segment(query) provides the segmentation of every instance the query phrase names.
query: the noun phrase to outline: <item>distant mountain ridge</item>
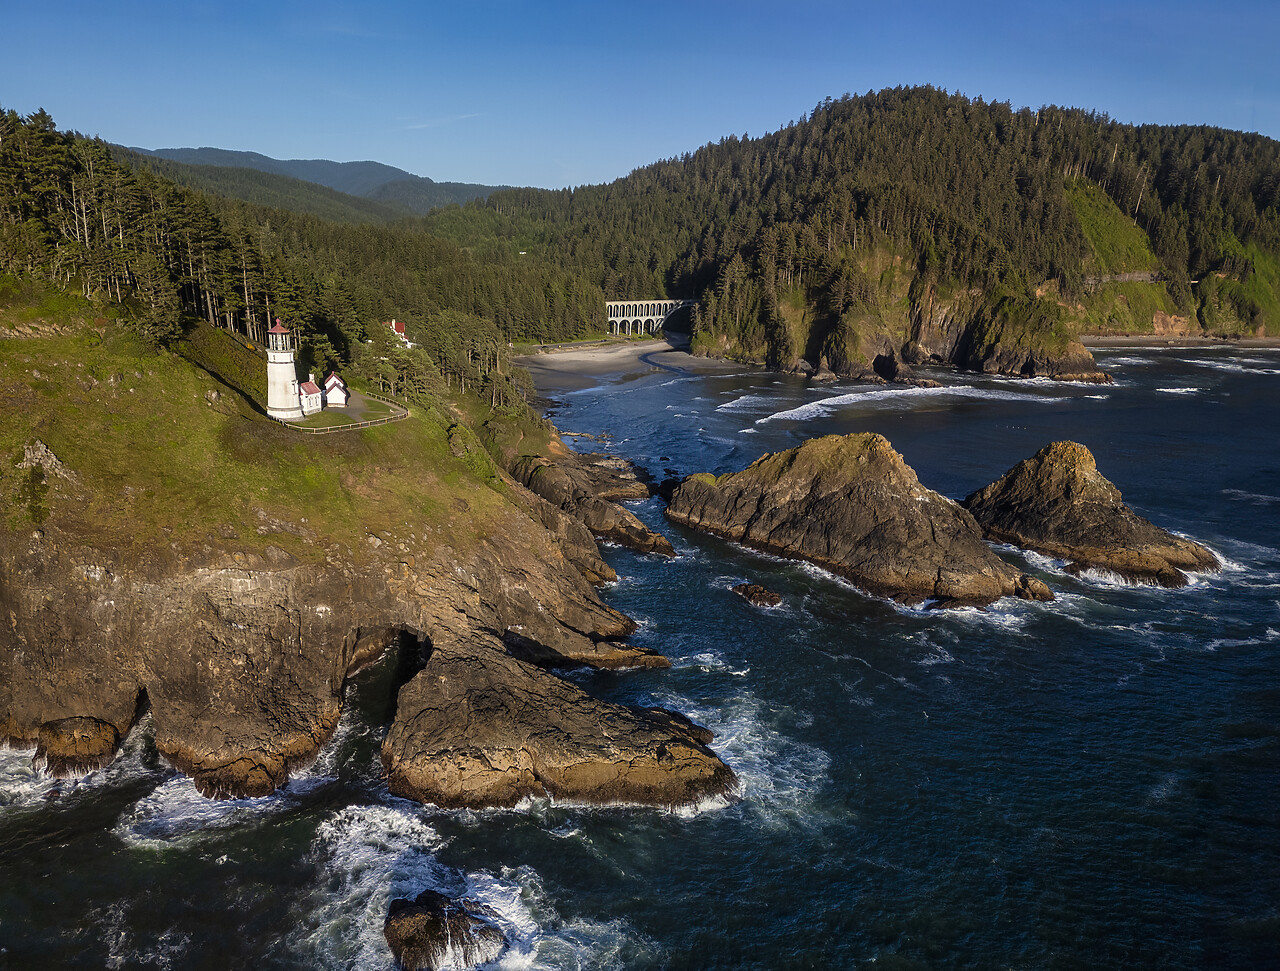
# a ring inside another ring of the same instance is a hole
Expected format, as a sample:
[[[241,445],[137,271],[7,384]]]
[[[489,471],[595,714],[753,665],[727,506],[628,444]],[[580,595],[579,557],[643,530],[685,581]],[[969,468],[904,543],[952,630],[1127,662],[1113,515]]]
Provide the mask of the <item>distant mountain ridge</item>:
[[[192,165],[250,169],[261,172],[306,181],[350,195],[370,200],[415,214],[424,214],[433,208],[455,203],[461,205],[476,199],[487,199],[492,192],[511,187],[452,182],[439,182],[375,161],[341,162],[319,159],[279,160],[254,152],[203,147],[199,148],[129,149],[141,154]]]

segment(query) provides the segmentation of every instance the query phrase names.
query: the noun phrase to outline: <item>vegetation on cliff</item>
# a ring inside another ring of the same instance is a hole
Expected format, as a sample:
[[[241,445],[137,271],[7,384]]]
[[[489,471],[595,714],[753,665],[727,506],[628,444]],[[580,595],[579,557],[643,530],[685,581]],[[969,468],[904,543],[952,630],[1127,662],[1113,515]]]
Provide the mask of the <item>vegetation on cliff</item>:
[[[268,794],[314,754],[338,724],[345,678],[397,639],[414,640],[425,664],[432,645],[471,643],[471,657],[554,694],[559,680],[526,672],[525,664],[618,667],[667,664],[655,651],[622,643],[636,624],[602,603],[592,586],[613,577],[584,527],[502,474],[477,433],[529,449],[548,442],[547,431],[522,408],[496,409],[485,399],[448,387],[395,423],[321,436],[303,435],[262,415],[256,371],[266,367],[259,351],[242,339],[203,323],[169,348],[156,348],[119,320],[40,317],[23,305],[0,307],[0,607],[0,742],[36,747],[36,763],[58,773],[80,774],[108,764],[142,713],[150,710],[156,748],[208,796]],[[701,747],[697,765],[656,764],[637,783],[568,790],[587,798],[676,805],[705,792],[687,793],[686,770],[715,775],[722,790],[733,774]],[[602,748],[586,726],[571,773],[610,779],[640,756],[637,743]],[[691,730],[674,716],[647,719],[643,745],[687,744]],[[503,688],[492,681],[455,686],[455,696],[484,711]],[[507,722],[470,727],[502,752],[520,748]],[[447,785],[430,796],[445,804],[485,804],[475,793],[449,795]],[[402,771],[425,771],[413,751],[397,759]],[[398,713],[418,725],[423,713],[410,705]]]
[[[825,100],[800,121],[761,138],[731,136],[680,157],[655,163],[611,184],[559,191],[514,189],[389,224],[390,209],[310,184],[231,167],[208,171],[110,149],[104,142],[58,132],[47,113],[0,112],[0,271],[23,281],[79,292],[105,315],[126,318],[153,344],[172,341],[197,318],[257,341],[276,315],[289,321],[316,370],[353,361],[379,319],[402,318],[432,368],[452,382],[480,383],[496,372],[508,343],[571,339],[604,330],[604,299],[668,295],[697,298],[694,349],[786,368],[804,361],[850,374],[896,373],[900,362],[940,361],[1005,373],[1072,376],[1093,368],[1076,338],[1080,333],[1268,334],[1280,329],[1280,145],[1259,136],[1202,127],[1130,126],[1075,108],[1018,109],[925,87]],[[366,178],[362,169],[326,180]],[[274,209],[225,197],[271,201]],[[495,401],[519,391],[494,387]]]
[[[765,137],[730,136],[694,152],[647,166],[611,184],[560,191],[517,190],[495,193],[485,202],[433,215],[426,225],[461,242],[494,236],[517,241],[532,254],[587,275],[611,297],[661,295],[699,298],[696,348],[785,367],[799,357],[869,364],[880,351],[901,350],[913,341],[940,348],[940,356],[967,365],[988,355],[967,325],[999,315],[1017,327],[1056,316],[1060,324],[1042,332],[1032,325],[1022,339],[1030,355],[1054,356],[1064,334],[1181,329],[1232,336],[1280,330],[1275,269],[1280,248],[1280,144],[1264,137],[1204,127],[1123,125],[1095,112],[1051,107],[1019,110],[925,87],[889,90],[822,102],[807,117]]]

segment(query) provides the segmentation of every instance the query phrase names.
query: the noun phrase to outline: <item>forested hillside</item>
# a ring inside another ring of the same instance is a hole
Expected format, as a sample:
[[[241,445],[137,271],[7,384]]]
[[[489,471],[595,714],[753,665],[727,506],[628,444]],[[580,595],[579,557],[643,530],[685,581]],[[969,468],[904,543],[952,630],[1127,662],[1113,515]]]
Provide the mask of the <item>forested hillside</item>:
[[[1280,143],[1260,136],[1200,127],[1129,126],[1074,108],[1014,109],[928,88],[911,88],[825,101],[799,122],[761,138],[731,136],[690,154],[649,165],[612,184],[557,191],[522,189],[388,223],[392,209],[285,179],[238,169],[275,207],[239,200],[182,167],[187,186],[158,174],[173,163],[119,154],[99,140],[58,132],[48,114],[0,113],[0,275],[0,292],[45,285],[77,293],[104,315],[126,318],[153,343],[169,342],[196,318],[257,340],[275,316],[289,321],[316,370],[353,360],[378,320],[405,319],[421,360],[411,368],[477,384],[509,342],[571,339],[603,330],[605,299],[668,297],[696,298],[695,349],[784,368],[828,367],[843,374],[903,376],[905,364],[936,361],[1003,373],[1089,376],[1095,365],[1076,337],[1086,333],[1255,335],[1280,333]],[[326,162],[351,178],[378,179],[396,170],[370,162],[353,171]],[[399,192],[394,181],[374,191]]]
[[[476,184],[437,181],[377,162],[337,162],[326,160],[278,160],[256,153],[209,148],[183,149],[131,150],[145,155],[203,168],[250,170],[308,182],[348,195],[375,201],[391,208],[400,215],[426,213],[433,208],[485,198],[499,187]],[[236,190],[243,182],[231,179],[225,170],[222,174],[228,188]],[[222,194],[254,202],[237,192],[214,189]]]
[[[261,207],[281,209],[337,222],[390,224],[405,219],[408,214],[404,209],[346,193],[317,183],[247,167],[189,163],[137,152],[117,146],[110,147],[116,161],[134,170],[145,169],[175,184],[204,193]]]
[[[44,111],[27,117],[0,111],[0,301],[38,304],[46,292],[78,295],[88,315],[123,319],[154,345],[174,342],[199,319],[259,342],[274,317],[282,317],[301,338],[304,365],[318,371],[346,363],[362,365],[361,348],[384,331],[377,322],[398,318],[418,348],[377,354],[365,369],[389,388],[415,388],[424,374],[477,387],[503,380],[490,389],[494,400],[510,397],[509,370],[500,363],[511,341],[568,339],[603,329],[603,293],[580,275],[497,244],[472,251],[426,232],[412,219],[393,226],[334,222],[308,215],[250,205],[177,185],[144,166],[135,168],[116,160],[106,142],[60,132]]]
[[[690,154],[649,165],[612,184],[559,192],[524,190],[494,193],[486,203],[434,214],[426,225],[464,245],[501,237],[591,279],[611,298],[667,295],[701,300],[694,343],[705,350],[786,367],[804,358],[856,374],[879,357],[934,360],[1015,373],[1055,373],[1055,359],[1075,367],[1077,333],[1204,333],[1236,336],[1280,331],[1280,144],[1264,137],[1203,127],[1130,126],[1075,108],[1014,109],[928,88],[910,88],[824,101],[806,118],[762,139],[731,136]]]

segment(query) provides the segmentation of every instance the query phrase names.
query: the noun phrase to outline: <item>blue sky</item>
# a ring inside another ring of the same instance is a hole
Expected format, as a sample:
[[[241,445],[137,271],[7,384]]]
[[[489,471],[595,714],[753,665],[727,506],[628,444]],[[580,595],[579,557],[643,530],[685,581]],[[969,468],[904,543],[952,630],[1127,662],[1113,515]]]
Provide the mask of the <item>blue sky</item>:
[[[922,83],[1014,105],[1060,104],[1094,109],[1126,122],[1213,124],[1280,137],[1280,5],[1271,0],[1229,0],[1216,4],[1176,2],[836,2],[832,0],[585,2],[494,0],[252,3],[44,0],[10,5],[3,18],[9,35],[0,64],[0,106],[26,114],[43,106],[61,127],[144,148],[215,146],[284,158],[373,159],[439,180],[557,187],[610,181],[654,160],[680,154],[731,133],[761,135],[798,118],[825,97]]]

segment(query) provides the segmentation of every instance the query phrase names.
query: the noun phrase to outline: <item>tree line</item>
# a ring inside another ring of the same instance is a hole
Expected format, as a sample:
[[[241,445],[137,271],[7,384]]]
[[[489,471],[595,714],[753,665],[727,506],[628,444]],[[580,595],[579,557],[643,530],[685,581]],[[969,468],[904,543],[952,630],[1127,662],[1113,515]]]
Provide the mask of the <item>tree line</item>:
[[[582,273],[610,296],[673,296],[700,300],[699,330],[730,335],[734,343],[760,359],[783,357],[779,306],[792,299],[829,326],[876,310],[885,293],[870,257],[887,251],[903,259],[916,295],[936,286],[1033,301],[1036,290],[1051,282],[1065,302],[1081,298],[1098,271],[1068,190],[1082,180],[1099,187],[1149,240],[1163,284],[1180,310],[1210,326],[1222,314],[1243,328],[1278,327],[1276,294],[1260,292],[1250,252],[1280,255],[1280,143],[1260,136],[1200,126],[1131,126],[1093,112],[1052,107],[1021,110],[924,86],[824,100],[806,117],[762,138],[730,136],[685,155],[654,163],[610,184],[562,191],[510,190],[459,210],[435,212],[425,223],[432,231],[467,245],[494,238],[516,241],[553,263]]]
[[[478,252],[428,233],[418,219],[387,225],[330,221],[314,215],[248,204],[179,185],[145,165],[117,157],[103,140],[60,131],[44,110],[26,116],[0,109],[0,273],[74,291],[130,322],[144,338],[158,345],[173,342],[196,318],[260,342],[276,317],[298,334],[306,362],[317,370],[362,362],[361,346],[381,336],[379,322],[397,318],[409,322],[409,336],[439,378],[450,386],[487,387],[511,368],[493,364],[491,350],[502,358],[513,341],[564,341],[604,330],[603,292],[581,274],[492,245]],[[507,397],[516,386],[506,384],[494,397]]]

